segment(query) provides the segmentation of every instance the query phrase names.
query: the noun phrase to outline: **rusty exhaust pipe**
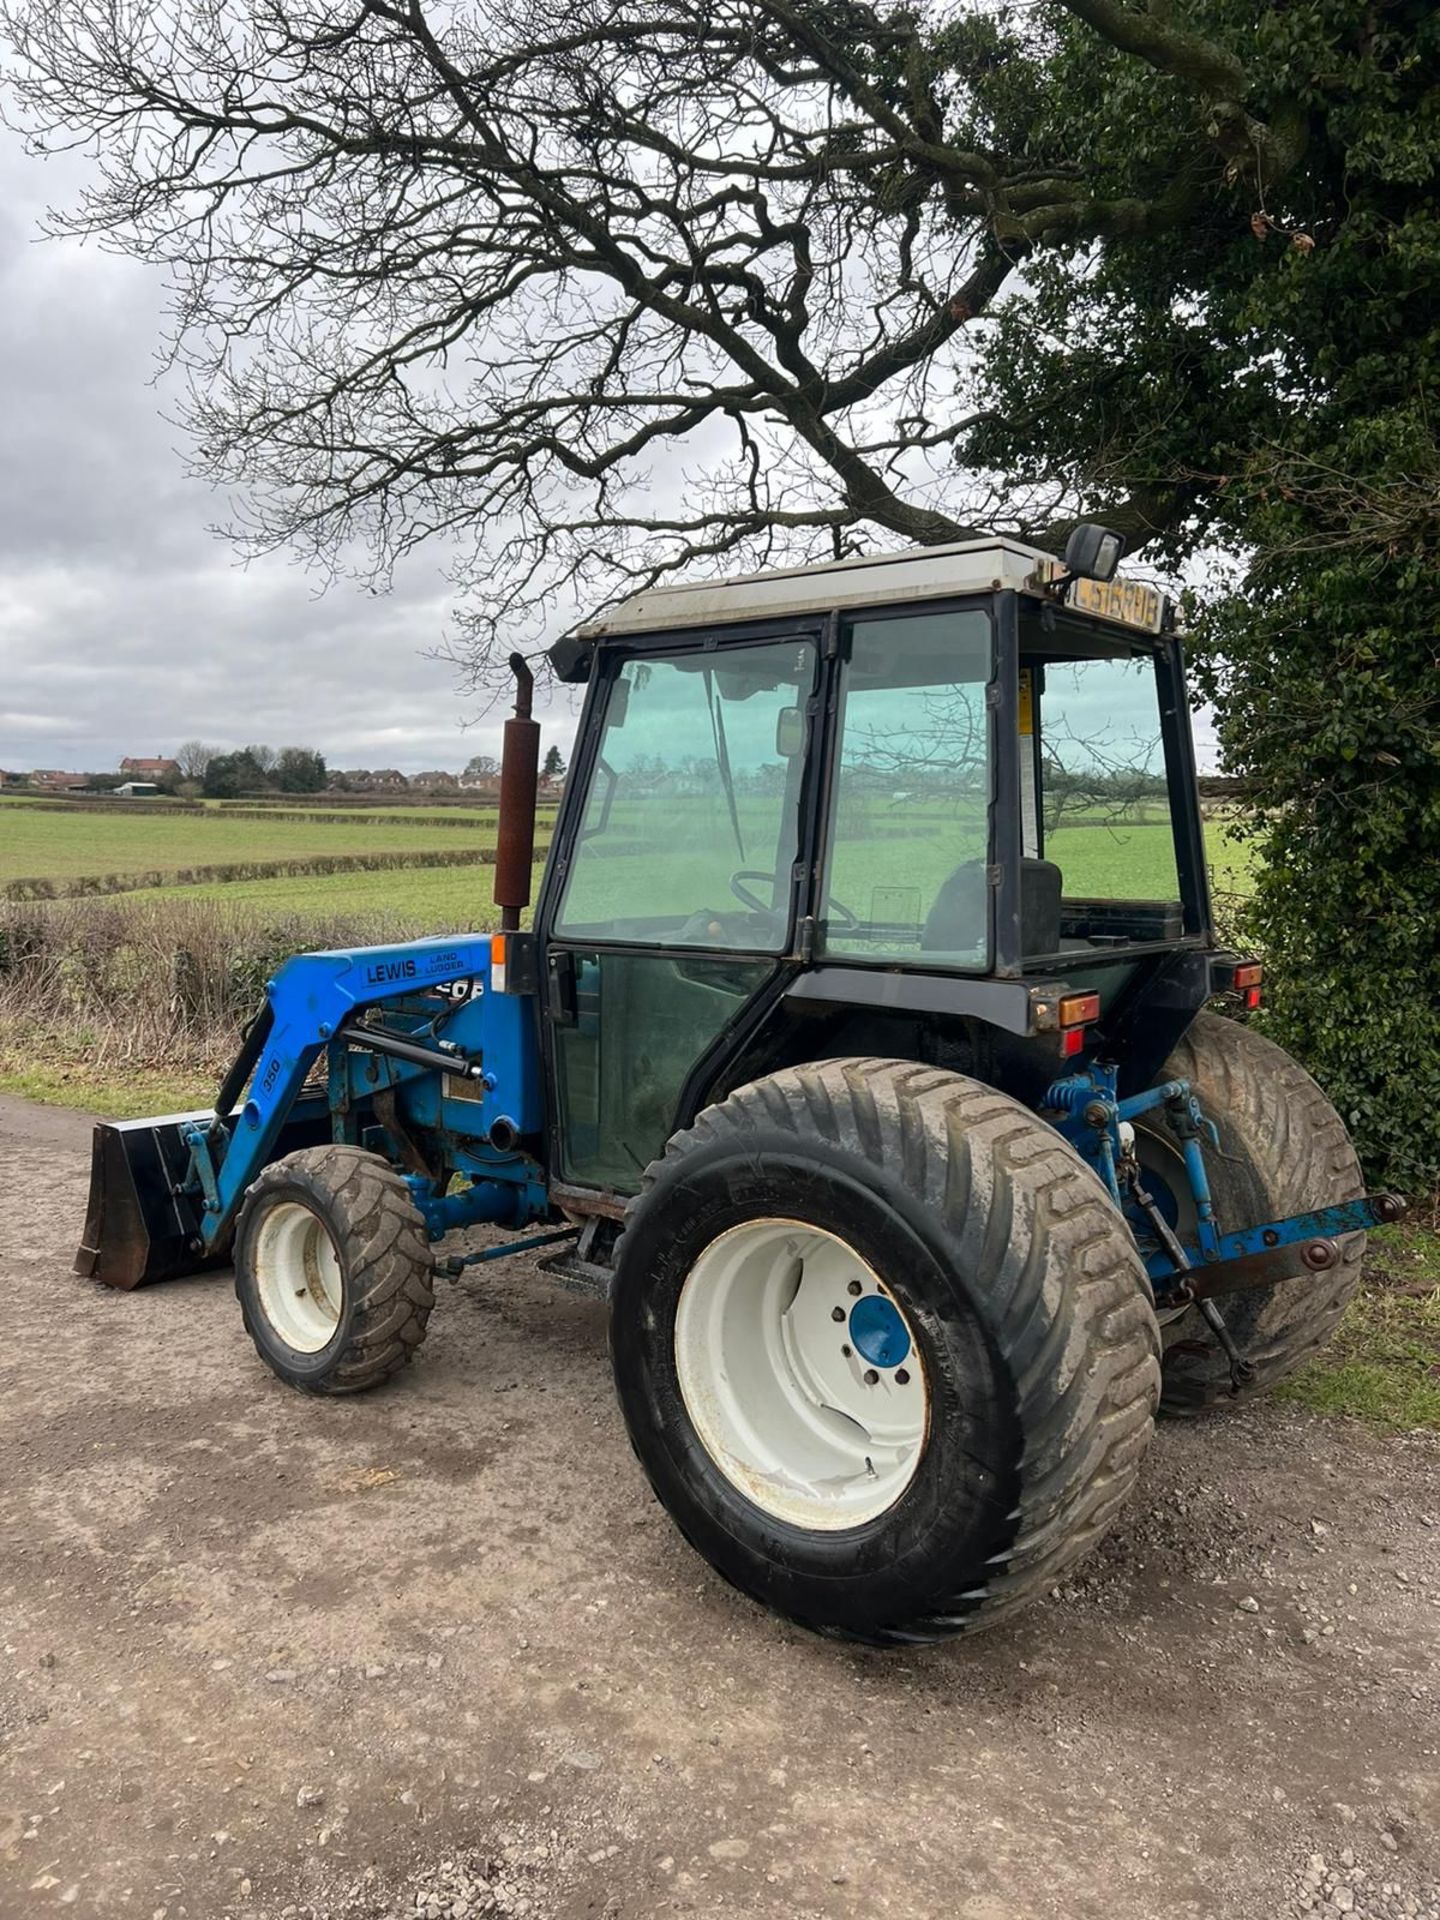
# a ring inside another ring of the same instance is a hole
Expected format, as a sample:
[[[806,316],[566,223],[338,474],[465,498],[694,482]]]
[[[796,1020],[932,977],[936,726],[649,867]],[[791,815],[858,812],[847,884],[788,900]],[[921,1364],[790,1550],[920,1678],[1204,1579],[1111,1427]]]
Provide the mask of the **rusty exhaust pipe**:
[[[501,911],[501,930],[518,930],[522,911],[530,905],[538,783],[540,725],[532,718],[533,674],[519,652],[509,655],[509,665],[516,682],[515,714],[504,725],[493,899]]]

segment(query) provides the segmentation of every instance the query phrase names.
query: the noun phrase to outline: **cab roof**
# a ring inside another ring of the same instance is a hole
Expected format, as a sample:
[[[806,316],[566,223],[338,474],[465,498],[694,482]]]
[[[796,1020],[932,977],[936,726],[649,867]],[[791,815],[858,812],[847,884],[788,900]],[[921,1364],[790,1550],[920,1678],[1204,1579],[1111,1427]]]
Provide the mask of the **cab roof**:
[[[1055,555],[1008,538],[992,536],[943,545],[913,548],[894,553],[854,556],[824,563],[693,582],[664,582],[633,595],[576,629],[576,638],[590,641],[660,630],[676,630],[966,594],[1036,586],[1061,571]]]

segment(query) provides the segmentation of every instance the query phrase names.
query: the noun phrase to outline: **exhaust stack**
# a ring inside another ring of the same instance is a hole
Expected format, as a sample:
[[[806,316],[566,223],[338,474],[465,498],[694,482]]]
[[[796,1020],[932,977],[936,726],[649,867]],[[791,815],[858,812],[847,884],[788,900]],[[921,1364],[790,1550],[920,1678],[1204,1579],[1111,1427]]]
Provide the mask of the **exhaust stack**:
[[[530,905],[538,782],[540,725],[532,717],[533,675],[521,653],[511,653],[508,662],[516,683],[515,713],[504,726],[493,901],[501,910],[501,930],[518,930],[522,911]]]

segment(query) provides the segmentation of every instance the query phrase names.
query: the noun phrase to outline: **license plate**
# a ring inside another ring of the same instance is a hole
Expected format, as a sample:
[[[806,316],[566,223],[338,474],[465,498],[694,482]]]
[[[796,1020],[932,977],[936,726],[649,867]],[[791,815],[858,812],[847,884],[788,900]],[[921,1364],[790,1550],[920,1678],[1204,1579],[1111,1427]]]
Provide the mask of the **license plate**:
[[[1136,581],[1119,579],[1103,582],[1085,578],[1077,578],[1069,582],[1067,600],[1077,610],[1119,623],[1153,632],[1161,631],[1164,598],[1156,588]]]

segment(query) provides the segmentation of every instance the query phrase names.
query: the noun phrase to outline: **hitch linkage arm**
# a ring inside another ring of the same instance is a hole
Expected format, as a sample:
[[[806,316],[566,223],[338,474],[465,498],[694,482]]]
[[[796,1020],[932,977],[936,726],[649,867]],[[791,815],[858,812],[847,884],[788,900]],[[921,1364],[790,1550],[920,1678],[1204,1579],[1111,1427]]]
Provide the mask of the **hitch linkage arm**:
[[[1204,1142],[1218,1145],[1218,1133],[1186,1081],[1171,1081],[1124,1100],[1118,1097],[1114,1064],[1100,1063],[1051,1085],[1043,1102],[1061,1132],[1097,1170],[1119,1205],[1155,1244],[1145,1262],[1160,1305],[1178,1296],[1204,1304],[1214,1295],[1249,1287],[1269,1285],[1295,1274],[1297,1247],[1302,1266],[1318,1273],[1336,1265],[1340,1238],[1400,1219],[1407,1208],[1401,1197],[1388,1193],[1370,1195],[1229,1232],[1222,1232],[1215,1214],[1205,1163]],[[1195,1220],[1195,1244],[1183,1243],[1140,1183],[1134,1152],[1133,1119],[1162,1105],[1182,1160]]]

